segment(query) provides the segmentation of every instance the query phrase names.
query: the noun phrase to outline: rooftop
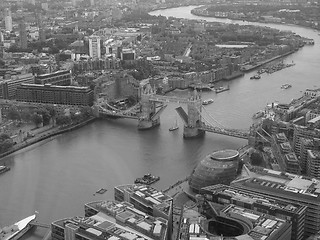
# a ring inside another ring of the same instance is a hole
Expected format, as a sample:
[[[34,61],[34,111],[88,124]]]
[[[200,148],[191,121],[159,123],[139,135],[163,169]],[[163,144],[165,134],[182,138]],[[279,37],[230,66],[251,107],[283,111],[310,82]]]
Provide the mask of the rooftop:
[[[131,185],[126,185],[116,186],[117,189],[131,193],[131,195],[142,200],[147,204],[151,206],[155,206],[162,211],[166,213],[168,213],[172,198],[170,196],[166,195],[160,191],[157,190],[150,186],[146,185],[134,184],[129,184]]]
[[[261,195],[256,193],[250,193],[246,191],[240,190],[226,185],[218,184],[219,185],[215,185],[203,188],[203,190],[207,191],[211,191],[215,193],[216,194],[220,194],[230,196],[233,198],[231,199],[236,199],[252,204],[252,203],[256,203],[272,207],[275,209],[282,209],[292,213],[300,211],[301,205],[295,204],[291,202],[282,201],[278,200],[275,200],[270,197]],[[272,184],[276,185],[276,182]]]
[[[236,186],[242,185],[250,187],[257,189],[263,193],[268,192],[273,192],[286,195],[286,197],[293,197],[301,199],[306,199],[319,202],[320,198],[320,181],[314,178],[310,178],[294,174],[271,170],[264,168],[254,168],[250,170],[255,174],[252,178],[243,180],[239,180],[235,185]]]
[[[89,203],[85,205],[91,206],[93,205],[98,206],[103,210],[90,217],[81,217],[77,216],[69,219],[63,219],[53,222],[54,225],[64,227],[68,224],[79,233],[89,239],[97,239],[97,237],[101,237],[105,239],[124,239],[122,238],[131,239],[147,240],[158,239],[165,239],[167,232],[167,221],[162,218],[155,218],[145,214],[126,203],[119,203],[112,201],[103,201],[99,202]]]

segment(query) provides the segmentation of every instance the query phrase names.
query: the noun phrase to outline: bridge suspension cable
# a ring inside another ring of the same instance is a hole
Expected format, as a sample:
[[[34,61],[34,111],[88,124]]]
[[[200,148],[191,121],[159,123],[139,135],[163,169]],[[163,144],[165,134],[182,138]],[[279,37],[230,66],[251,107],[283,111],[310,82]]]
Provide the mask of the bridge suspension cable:
[[[210,119],[214,121],[220,128],[224,128],[227,129],[227,127],[222,124],[215,119],[206,109],[206,108],[202,106],[202,108],[207,115],[208,115]],[[208,121],[209,125],[213,125],[214,124],[210,123],[210,121]],[[204,116],[204,115],[200,113],[203,118]]]

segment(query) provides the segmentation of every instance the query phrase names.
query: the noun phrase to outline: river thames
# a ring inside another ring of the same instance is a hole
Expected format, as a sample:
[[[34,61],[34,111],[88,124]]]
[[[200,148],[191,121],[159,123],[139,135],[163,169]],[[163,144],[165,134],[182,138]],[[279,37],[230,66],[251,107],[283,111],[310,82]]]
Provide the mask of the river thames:
[[[229,148],[236,149],[246,144],[245,140],[208,133],[203,138],[188,140],[182,138],[183,123],[179,120],[180,130],[173,132],[168,131],[176,116],[174,109],[178,105],[170,104],[161,116],[161,125],[157,128],[147,131],[137,131],[137,121],[128,119],[106,120],[96,121],[82,128],[47,140],[13,154],[1,160],[1,164],[5,164],[11,167],[10,171],[0,175],[0,226],[8,225],[34,213],[35,209],[39,212],[38,221],[50,224],[53,220],[79,215],[84,215],[84,204],[90,201],[104,199],[113,199],[113,186],[122,184],[133,183],[134,179],[146,173],[161,176],[161,180],[153,186],[160,190],[165,188],[190,174],[192,170],[201,160],[204,156],[215,150]],[[228,82],[231,90],[218,94],[211,92],[201,94],[203,99],[210,98],[214,99],[214,103],[205,107],[216,120],[228,128],[248,129],[252,122],[251,116],[271,102],[277,101],[286,103],[300,96],[305,89],[320,87],[319,77],[320,57],[320,36],[313,30],[295,26],[251,23],[255,25],[268,26],[283,30],[291,30],[304,37],[312,38],[316,41],[314,46],[306,46],[286,58],[284,62],[293,62],[297,65],[269,75],[263,74],[260,80],[249,80],[253,73],[247,73],[242,77]],[[158,15],[232,23],[249,24],[246,22],[193,16],[189,11],[195,6],[189,6],[152,12],[153,15]],[[38,228],[30,232],[25,238],[32,239],[42,238],[46,230]],[[107,188],[108,192],[102,195],[94,194],[101,187]],[[290,83],[293,87],[283,91],[280,86],[286,83]],[[177,91],[176,94],[187,96],[186,91]]]

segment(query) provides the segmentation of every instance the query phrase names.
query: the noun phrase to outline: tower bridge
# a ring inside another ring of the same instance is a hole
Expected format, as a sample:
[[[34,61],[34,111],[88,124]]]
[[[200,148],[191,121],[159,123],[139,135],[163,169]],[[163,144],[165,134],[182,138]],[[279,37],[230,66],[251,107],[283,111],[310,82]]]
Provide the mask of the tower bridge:
[[[100,116],[106,116],[137,119],[138,121],[138,129],[143,130],[152,128],[160,124],[160,116],[163,111],[167,107],[166,103],[172,102],[180,104],[187,104],[187,112],[180,106],[175,109],[184,123],[184,127],[183,136],[186,138],[197,137],[202,135],[206,132],[210,132],[244,139],[249,139],[251,131],[247,130],[231,129],[224,126],[213,118],[206,110],[202,103],[201,97],[195,90],[190,98],[184,98],[172,96],[156,95],[150,86],[141,91],[141,100],[137,105],[125,110],[121,110],[108,107],[108,103],[100,104],[98,106]]]

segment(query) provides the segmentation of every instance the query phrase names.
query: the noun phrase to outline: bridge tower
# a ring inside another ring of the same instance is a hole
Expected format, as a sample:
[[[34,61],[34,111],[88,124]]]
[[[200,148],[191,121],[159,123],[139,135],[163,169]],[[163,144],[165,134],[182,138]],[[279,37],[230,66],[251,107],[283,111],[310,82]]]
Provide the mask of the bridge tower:
[[[202,125],[201,113],[202,103],[201,98],[198,94],[196,90],[195,90],[189,101],[187,105],[187,113],[188,117],[187,119],[187,123],[184,127],[184,132],[183,134],[184,138],[189,138],[198,137],[204,135],[205,131],[199,129]]]
[[[139,118],[138,127],[139,130],[143,130],[152,128],[157,126],[160,125],[160,115],[157,111],[156,106],[156,102],[154,101],[150,101],[150,96],[154,94],[154,92],[150,85],[151,84],[147,84],[144,89],[140,89],[142,90],[140,105],[141,103],[141,114]]]

